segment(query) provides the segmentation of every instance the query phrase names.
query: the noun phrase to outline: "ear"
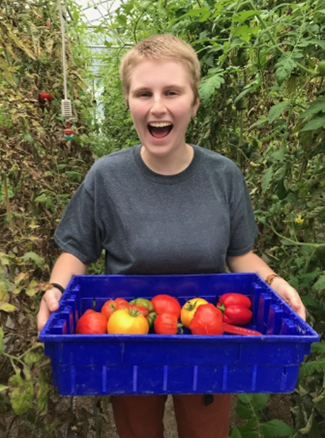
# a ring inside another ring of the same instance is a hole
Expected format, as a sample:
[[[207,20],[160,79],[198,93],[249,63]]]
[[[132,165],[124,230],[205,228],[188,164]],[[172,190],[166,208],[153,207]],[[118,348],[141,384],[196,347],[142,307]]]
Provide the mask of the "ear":
[[[194,117],[196,116],[197,111],[199,107],[200,102],[200,98],[198,96],[193,105],[192,112],[191,116]]]

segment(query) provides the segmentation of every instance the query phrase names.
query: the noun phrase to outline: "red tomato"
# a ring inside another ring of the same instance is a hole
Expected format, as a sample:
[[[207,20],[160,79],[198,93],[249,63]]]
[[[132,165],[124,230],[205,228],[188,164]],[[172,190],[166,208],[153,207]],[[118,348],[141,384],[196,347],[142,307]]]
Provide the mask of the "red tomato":
[[[181,306],[179,302],[173,297],[168,295],[161,294],[161,295],[154,296],[151,301],[154,307],[154,311],[158,314],[167,313],[172,313],[176,315],[178,320],[179,316],[180,318],[181,310]]]
[[[109,300],[105,302],[101,309],[101,313],[107,318],[107,321],[116,309],[117,311],[117,306],[114,300]]]
[[[128,301],[122,298],[116,298],[115,300],[111,299],[105,302],[103,306],[102,305],[101,313],[103,313],[107,319],[108,321],[110,317],[116,310],[119,310],[125,308],[129,305]]]
[[[125,306],[129,304],[127,300],[122,298],[117,298],[114,300],[117,305],[119,309],[124,308],[125,308]]]
[[[102,313],[93,311],[94,312],[90,312],[86,311],[84,315],[82,315],[78,322],[76,326],[76,334],[103,334],[107,333],[107,319]]]
[[[45,103],[47,101],[51,102],[54,98],[54,96],[49,93],[45,91],[44,91],[39,94],[39,100],[41,103]]]
[[[162,314],[158,314],[154,322],[154,329],[155,333],[160,334],[177,334],[178,330],[178,319],[176,315],[172,313],[160,313]]]
[[[218,335],[223,334],[223,327],[222,312],[213,305],[209,303],[207,304],[203,304],[198,307],[191,322],[189,327],[192,333],[198,335],[202,334],[207,335]]]
[[[96,312],[92,309],[87,309],[84,313],[83,315],[90,314],[88,313],[93,313]]]

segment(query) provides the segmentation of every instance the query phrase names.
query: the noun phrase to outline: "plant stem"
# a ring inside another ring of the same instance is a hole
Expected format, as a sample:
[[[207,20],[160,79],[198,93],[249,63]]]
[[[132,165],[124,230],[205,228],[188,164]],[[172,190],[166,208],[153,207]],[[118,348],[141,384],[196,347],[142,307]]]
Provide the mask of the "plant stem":
[[[256,13],[256,17],[260,22],[262,26],[265,30],[268,36],[274,45],[276,49],[279,53],[284,54],[285,52],[280,48],[278,44],[275,40],[273,36],[270,32],[265,22],[261,16],[257,14]],[[302,70],[310,74],[314,77],[318,76],[315,72],[308,69],[298,62],[296,61],[297,66]],[[252,8],[252,10],[255,10],[255,6],[251,0],[248,0],[247,4],[249,4]]]
[[[4,352],[0,353],[5,357],[9,358],[10,361],[12,365],[13,369],[15,369],[15,364],[14,366],[13,360],[17,360],[18,362],[24,366],[25,366],[24,362],[23,362],[18,358],[9,354],[8,354]]]
[[[307,246],[315,248],[318,248],[325,247],[325,243],[321,244],[311,243],[306,243],[295,241],[284,236],[280,234],[276,231],[272,225],[269,225],[267,224],[277,236],[295,245],[300,246]]]
[[[39,343],[38,344],[33,346],[27,350],[19,356],[18,355],[17,360],[21,360],[25,354],[26,355],[29,352],[33,350],[34,349],[40,348],[42,345],[43,344]]]

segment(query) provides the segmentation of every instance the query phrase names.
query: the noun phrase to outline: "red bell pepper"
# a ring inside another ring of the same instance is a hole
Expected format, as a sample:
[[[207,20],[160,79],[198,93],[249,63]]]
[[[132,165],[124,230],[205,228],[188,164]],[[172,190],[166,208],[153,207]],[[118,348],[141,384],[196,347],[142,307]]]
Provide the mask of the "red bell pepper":
[[[250,323],[253,315],[250,309],[251,305],[251,300],[245,295],[237,293],[226,293],[221,296],[217,305],[217,308],[221,310],[223,314],[223,321],[230,324],[241,325],[245,325]]]
[[[223,327],[224,333],[242,335],[248,335],[261,336],[262,334],[263,333],[253,330],[242,327],[240,327],[226,323],[223,323]]]

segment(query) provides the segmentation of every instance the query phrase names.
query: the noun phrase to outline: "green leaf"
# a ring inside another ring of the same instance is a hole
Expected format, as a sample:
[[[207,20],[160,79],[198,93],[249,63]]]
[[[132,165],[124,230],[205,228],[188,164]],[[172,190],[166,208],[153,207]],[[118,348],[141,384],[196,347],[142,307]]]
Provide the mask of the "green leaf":
[[[273,166],[268,167],[263,173],[261,181],[262,189],[262,191],[264,194],[269,185],[272,179],[273,175]]]
[[[325,96],[321,96],[312,103],[306,111],[299,115],[299,118],[305,118],[318,113],[321,112],[325,112]]]
[[[278,161],[283,162],[283,161],[285,157],[285,153],[286,155],[287,150],[285,146],[282,146],[270,156],[273,156],[271,157]]]
[[[0,278],[0,300],[4,299],[7,294],[8,290],[8,286],[5,280],[4,280]]]
[[[4,390],[8,389],[8,386],[7,386],[0,384],[0,392],[4,391]]]
[[[215,92],[215,90],[219,89],[221,86],[225,81],[221,73],[219,73],[207,79],[200,84],[199,91],[200,97],[203,104],[209,103],[208,102]]]
[[[44,260],[34,252],[26,252],[21,258],[21,260],[26,261],[24,262],[31,260],[39,267],[42,267],[44,264]]]
[[[315,45],[313,46],[317,45],[323,49],[325,49],[325,41],[323,40],[318,40],[313,38],[313,39],[308,40],[306,39],[302,40],[302,42],[303,44],[300,43],[298,46],[303,45],[301,46]]]
[[[44,203],[48,201],[50,199],[45,195],[47,194],[42,193],[44,194],[39,195],[41,196],[36,197],[34,201],[40,203]]]
[[[313,286],[312,289],[318,292],[325,292],[325,272],[323,272],[322,275],[321,275]]]
[[[238,394],[237,396],[240,401],[244,403],[246,403],[246,404],[251,402],[253,397],[253,394]]]
[[[233,35],[233,37],[240,37],[240,39],[246,42],[249,42],[252,36],[257,34],[259,30],[259,28],[258,27],[254,28],[252,28],[246,25],[242,25],[244,26],[239,26],[236,30]]]
[[[249,403],[242,402],[240,399],[237,403],[236,408],[236,413],[240,419],[249,419],[251,418],[253,413],[251,407]]]
[[[13,376],[11,376],[9,380],[10,394],[10,399],[12,407],[16,415],[20,415],[26,413],[32,406],[34,394],[33,384],[31,380],[23,380],[21,376],[18,373]]]
[[[253,394],[252,403],[253,406],[255,411],[259,411],[264,408],[267,404],[269,400],[270,396],[270,394],[260,393],[262,394]]]
[[[257,90],[260,86],[262,84],[258,81],[254,81],[254,82],[246,86],[244,90],[237,96],[234,102],[235,104],[241,99],[248,94],[252,92]]]
[[[273,178],[276,182],[282,181],[286,174],[287,170],[287,166],[285,165],[283,165],[274,173]]]
[[[4,311],[8,313],[10,313],[17,310],[17,308],[11,304],[7,303],[2,303],[4,304],[0,304],[0,310]]]
[[[321,116],[323,117],[317,117],[309,121],[304,127],[301,131],[302,132],[320,129],[321,128],[325,128],[325,116]]]
[[[23,140],[24,141],[32,143],[34,143],[34,140],[32,136],[28,133],[24,135]]]
[[[283,111],[289,107],[290,103],[289,101],[284,101],[280,103],[276,105],[275,105],[270,109],[269,114],[267,118],[270,123],[274,122],[282,113]]]
[[[240,432],[237,427],[234,427],[231,431],[230,438],[242,438],[242,436]]]
[[[35,386],[35,390],[37,401],[38,410],[41,411],[45,411],[47,407],[48,401],[48,397],[49,387],[46,381],[45,377],[42,373],[40,378]]]
[[[305,263],[305,258],[301,257],[297,257],[299,258],[295,258],[295,262],[298,268],[302,268],[300,267],[304,264],[302,263]]]
[[[233,22],[243,22],[247,20],[249,18],[262,14],[262,11],[252,10],[246,10],[248,11],[243,11],[239,12],[233,16]]]
[[[291,74],[293,70],[296,66],[296,62],[293,58],[291,52],[289,53],[285,53],[281,56],[276,64],[276,78],[279,85],[281,85],[287,77]]]
[[[262,433],[263,438],[271,438],[286,437],[290,435],[293,431],[293,429],[285,423],[279,420],[275,419],[265,423],[264,423],[260,425],[260,429]]]
[[[252,128],[260,126],[266,123],[267,121],[268,123],[268,118],[266,117],[264,118],[259,120],[255,123],[249,127],[249,129],[253,129]]]
[[[81,182],[82,178],[82,174],[78,172],[72,171],[67,171],[64,173],[68,176],[67,177],[73,180],[75,180],[79,182]]]
[[[325,356],[325,341],[322,341],[316,344],[312,344],[312,348],[311,349],[312,353],[317,353],[324,354]]]
[[[0,252],[0,263],[3,265],[9,265],[10,261],[8,255],[4,253]]]
[[[38,362],[44,356],[43,352],[40,352],[33,350],[29,351],[24,355],[24,362],[28,365],[32,365]]]
[[[0,327],[0,356],[1,354],[4,350],[4,333],[3,328]]]
[[[299,371],[299,379],[306,378],[304,377],[310,376],[315,373],[322,373],[325,368],[325,357],[324,359],[312,361],[307,362],[302,364]]]

